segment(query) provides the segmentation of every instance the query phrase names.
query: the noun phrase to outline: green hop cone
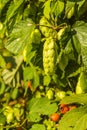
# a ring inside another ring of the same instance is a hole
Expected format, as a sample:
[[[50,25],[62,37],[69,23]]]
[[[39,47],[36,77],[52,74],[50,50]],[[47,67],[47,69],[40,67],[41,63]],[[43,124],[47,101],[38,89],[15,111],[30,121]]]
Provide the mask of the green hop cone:
[[[40,29],[42,33],[45,37],[47,37],[51,36],[51,35],[53,31],[54,30],[50,27],[52,26],[45,17],[42,17],[40,20]]]
[[[60,100],[64,98],[66,96],[66,92],[61,90],[57,92],[56,93],[55,97]]]
[[[66,27],[65,29],[65,27],[61,29],[60,29],[58,33],[57,34],[57,39],[60,40],[61,40],[62,36],[64,35]]]
[[[53,99],[54,93],[52,89],[49,89],[46,93],[46,97],[48,97],[48,99]]]
[[[44,44],[43,53],[43,63],[44,71],[46,75],[49,74],[53,74],[55,71],[56,58],[56,54],[55,45],[56,44],[54,40],[54,39],[51,38],[53,37],[49,37],[49,39],[48,37]]]
[[[33,43],[38,44],[40,43],[41,39],[41,34],[39,30],[40,29],[35,29],[31,34],[31,39]]]
[[[12,122],[14,118],[13,113],[13,109],[9,106],[5,106],[4,109],[3,114],[5,115],[7,123],[8,124]]]

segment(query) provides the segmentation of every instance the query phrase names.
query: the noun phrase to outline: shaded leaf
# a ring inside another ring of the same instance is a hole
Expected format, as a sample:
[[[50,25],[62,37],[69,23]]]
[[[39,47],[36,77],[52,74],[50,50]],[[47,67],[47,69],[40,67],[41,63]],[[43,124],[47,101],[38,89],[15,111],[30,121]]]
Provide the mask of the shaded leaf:
[[[78,7],[78,13],[79,17],[83,15],[87,10],[87,0],[82,0],[81,2],[80,0],[80,4],[78,1],[79,6]]]
[[[64,71],[64,70],[68,64],[68,55],[66,54],[66,50],[61,49],[60,53],[59,53],[57,61],[60,69],[63,71]],[[68,49],[67,52],[68,54]]]
[[[78,10],[81,8],[85,1],[85,0],[80,1],[80,0],[77,1],[78,6]]]
[[[16,73],[18,70],[23,61],[23,57],[20,55],[21,56],[16,56],[12,58],[13,60],[14,61],[12,70],[6,69],[5,68],[2,72],[2,76],[5,83],[6,84],[10,84],[15,77]]]
[[[25,0],[18,0],[16,1],[11,1],[11,3],[8,9],[6,16],[6,21],[9,21],[11,17],[13,17],[15,12],[21,5],[24,1]]]
[[[0,114],[0,125],[5,125],[6,119],[6,118],[1,112]]]
[[[73,28],[76,32],[75,36],[78,40],[80,44],[81,48],[82,61],[84,65],[86,68],[87,70],[87,23],[86,23],[82,21],[78,21],[78,23],[77,21]]]
[[[80,42],[76,35],[73,35],[72,40],[73,38],[73,42],[75,49],[79,55],[81,52],[81,47]]]

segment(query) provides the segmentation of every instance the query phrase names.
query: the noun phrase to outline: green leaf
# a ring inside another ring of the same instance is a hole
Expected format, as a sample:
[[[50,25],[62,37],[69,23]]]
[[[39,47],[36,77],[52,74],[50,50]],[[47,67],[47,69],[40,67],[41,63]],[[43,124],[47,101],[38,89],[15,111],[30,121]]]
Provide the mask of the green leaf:
[[[87,91],[87,73],[86,73],[83,71],[82,71],[79,76],[78,79],[78,81],[76,87],[76,94],[86,93]]]
[[[68,13],[71,9],[71,8],[75,6],[75,1],[70,1],[72,0],[68,1],[67,0],[65,12],[66,16]]]
[[[14,0],[16,1],[11,1],[11,3],[8,9],[6,16],[6,21],[9,21],[12,16],[13,18],[15,11],[17,11],[17,10],[21,5],[24,1],[25,0]]]
[[[59,53],[58,60],[59,60],[58,63],[59,67],[63,72],[64,70],[68,64],[68,55],[64,53],[64,50],[60,50],[62,51]],[[68,51],[67,52],[68,54]]]
[[[86,27],[87,29],[87,23],[86,23],[83,21],[77,21],[73,26],[73,28],[76,32],[76,34],[75,34],[77,38],[80,43],[80,44],[85,45],[87,44],[87,32]]]
[[[6,63],[4,58],[0,55],[0,67],[5,68],[6,67]]]
[[[46,130],[45,125],[41,124],[34,124],[30,130],[38,130],[38,128],[41,130]]]
[[[82,116],[77,122],[73,130],[86,130],[87,128],[87,114],[86,114]]]
[[[1,112],[0,114],[0,125],[5,125],[6,119],[6,118]]]
[[[43,97],[41,98],[33,98],[29,101],[27,105],[27,109],[29,112],[28,118],[31,122],[32,121],[38,122],[36,121],[41,120],[41,117],[39,116],[44,115],[50,115],[55,112],[57,111],[57,107],[56,103],[51,103],[51,101],[47,98]]]
[[[81,68],[79,68],[75,71],[72,73],[68,75],[68,78],[76,77],[79,73],[80,75],[80,71],[81,72],[83,68],[79,67]]]
[[[82,119],[83,116],[87,113],[87,105],[84,106],[81,106],[81,107],[72,110],[68,112],[61,118],[61,120],[59,121],[58,130],[74,130],[75,126],[77,126],[78,122]],[[79,124],[79,129],[81,124]],[[83,128],[81,130],[83,130]],[[81,122],[80,122],[81,123]]]
[[[34,71],[33,76],[34,74],[34,79],[32,85],[35,89],[38,85],[39,87],[40,79],[39,81],[39,76],[36,70],[36,68],[33,68],[33,73]]]
[[[1,81],[0,84],[0,95],[2,95],[5,91],[6,87],[3,81]]]
[[[38,122],[42,119],[38,113],[39,112],[32,112],[34,113],[30,113],[27,115],[27,119],[31,122]]]
[[[81,8],[85,1],[86,0],[81,0],[83,1],[79,1],[77,2],[78,6],[78,10]]]
[[[60,104],[64,103],[67,104],[77,103],[82,104],[87,104],[87,93],[85,94],[81,94],[77,95],[75,94],[70,96],[66,96],[65,98],[61,100]]]
[[[45,2],[44,7],[44,11],[43,12],[45,17],[49,19],[50,17],[51,8],[50,7],[51,0],[47,0],[49,1]]]
[[[40,81],[38,73],[36,69],[37,68],[32,65],[33,66],[24,68],[24,79],[25,81],[32,80],[32,87],[35,88],[38,86]]]
[[[31,67],[25,67],[23,73],[24,81],[27,81],[33,79],[33,72]]]
[[[82,0],[84,1],[81,1],[78,7],[78,13],[79,17],[83,15],[87,10],[87,0]],[[79,3],[79,2],[78,1],[78,3]]]
[[[30,63],[30,62],[32,59],[33,58],[36,56],[36,51],[31,50],[33,49],[33,46],[30,44],[29,44],[26,49],[26,63]]]
[[[48,86],[51,81],[51,77],[49,75],[45,75],[43,80],[44,84],[44,86]]]
[[[2,10],[9,0],[0,0],[0,12]]]
[[[87,70],[87,23],[86,23],[82,21],[77,21],[75,25],[74,24],[73,28],[76,32],[75,36],[78,40],[80,44],[81,48],[82,61],[84,65],[86,68]]]
[[[23,57],[21,55],[19,56],[11,57],[10,59],[12,62],[13,66],[11,70],[5,69],[3,69],[2,73],[2,77],[5,83],[6,84],[10,84],[15,77],[16,73],[20,67],[20,65],[21,65],[23,61]]]
[[[56,17],[60,15],[64,9],[64,2],[59,0],[55,1],[57,2],[53,1],[51,4],[51,12],[55,14]]]
[[[10,35],[7,43],[5,47],[10,51],[13,53],[16,53],[14,54],[22,52],[27,44],[31,43],[30,34],[31,36],[32,31],[33,31],[35,26],[32,20],[31,19],[27,19],[27,20],[19,22],[20,23],[16,24],[12,31]]]
[[[77,53],[80,54],[81,52],[81,47],[80,42],[77,36],[75,35],[72,36],[74,47]]]

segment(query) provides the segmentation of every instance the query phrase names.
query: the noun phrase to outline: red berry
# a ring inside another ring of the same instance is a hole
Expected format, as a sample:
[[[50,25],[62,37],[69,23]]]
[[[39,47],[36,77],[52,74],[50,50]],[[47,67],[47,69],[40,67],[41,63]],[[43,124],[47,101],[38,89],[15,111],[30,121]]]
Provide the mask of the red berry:
[[[60,104],[60,108],[62,108],[69,105],[65,104]]]
[[[68,110],[69,112],[69,106],[66,104],[61,104],[59,110],[61,114],[65,114]]]
[[[59,121],[60,117],[61,116],[57,113],[53,113],[50,117],[51,120],[55,122]]]

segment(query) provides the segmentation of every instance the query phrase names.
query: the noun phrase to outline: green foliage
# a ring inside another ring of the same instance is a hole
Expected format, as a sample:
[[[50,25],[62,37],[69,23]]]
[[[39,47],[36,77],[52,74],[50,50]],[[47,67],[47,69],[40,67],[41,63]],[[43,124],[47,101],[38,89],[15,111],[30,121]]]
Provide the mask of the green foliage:
[[[87,87],[86,82],[87,72],[86,74],[87,68],[87,16],[86,18],[87,10],[87,0],[35,0],[0,0],[0,62],[0,107],[0,130],[8,129],[8,130],[12,129],[14,130],[20,128],[26,130],[35,130],[39,128],[42,130],[67,130],[82,130],[87,129],[86,121],[87,119],[87,93],[86,95]],[[77,108],[69,111],[63,115],[58,108],[62,104],[67,104],[72,106],[73,104],[77,105]],[[60,114],[60,118],[58,122],[54,122],[50,119],[50,115],[56,112]],[[77,88],[77,84],[81,89],[80,93],[76,92]],[[84,73],[83,77],[79,77]],[[81,90],[85,93],[80,94],[82,91]]]
[[[61,100],[60,104],[64,103],[67,104],[77,103],[78,104],[87,104],[87,93],[83,94],[79,94],[79,95],[74,94],[70,96],[66,96],[65,98]]]
[[[53,113],[57,111],[57,107],[56,103],[50,103],[52,102],[48,99],[43,97],[41,98],[33,98],[28,102],[27,107],[27,111],[29,111],[29,113],[27,115],[28,120],[33,122],[37,122],[41,120],[41,115],[49,115],[49,116]]]

